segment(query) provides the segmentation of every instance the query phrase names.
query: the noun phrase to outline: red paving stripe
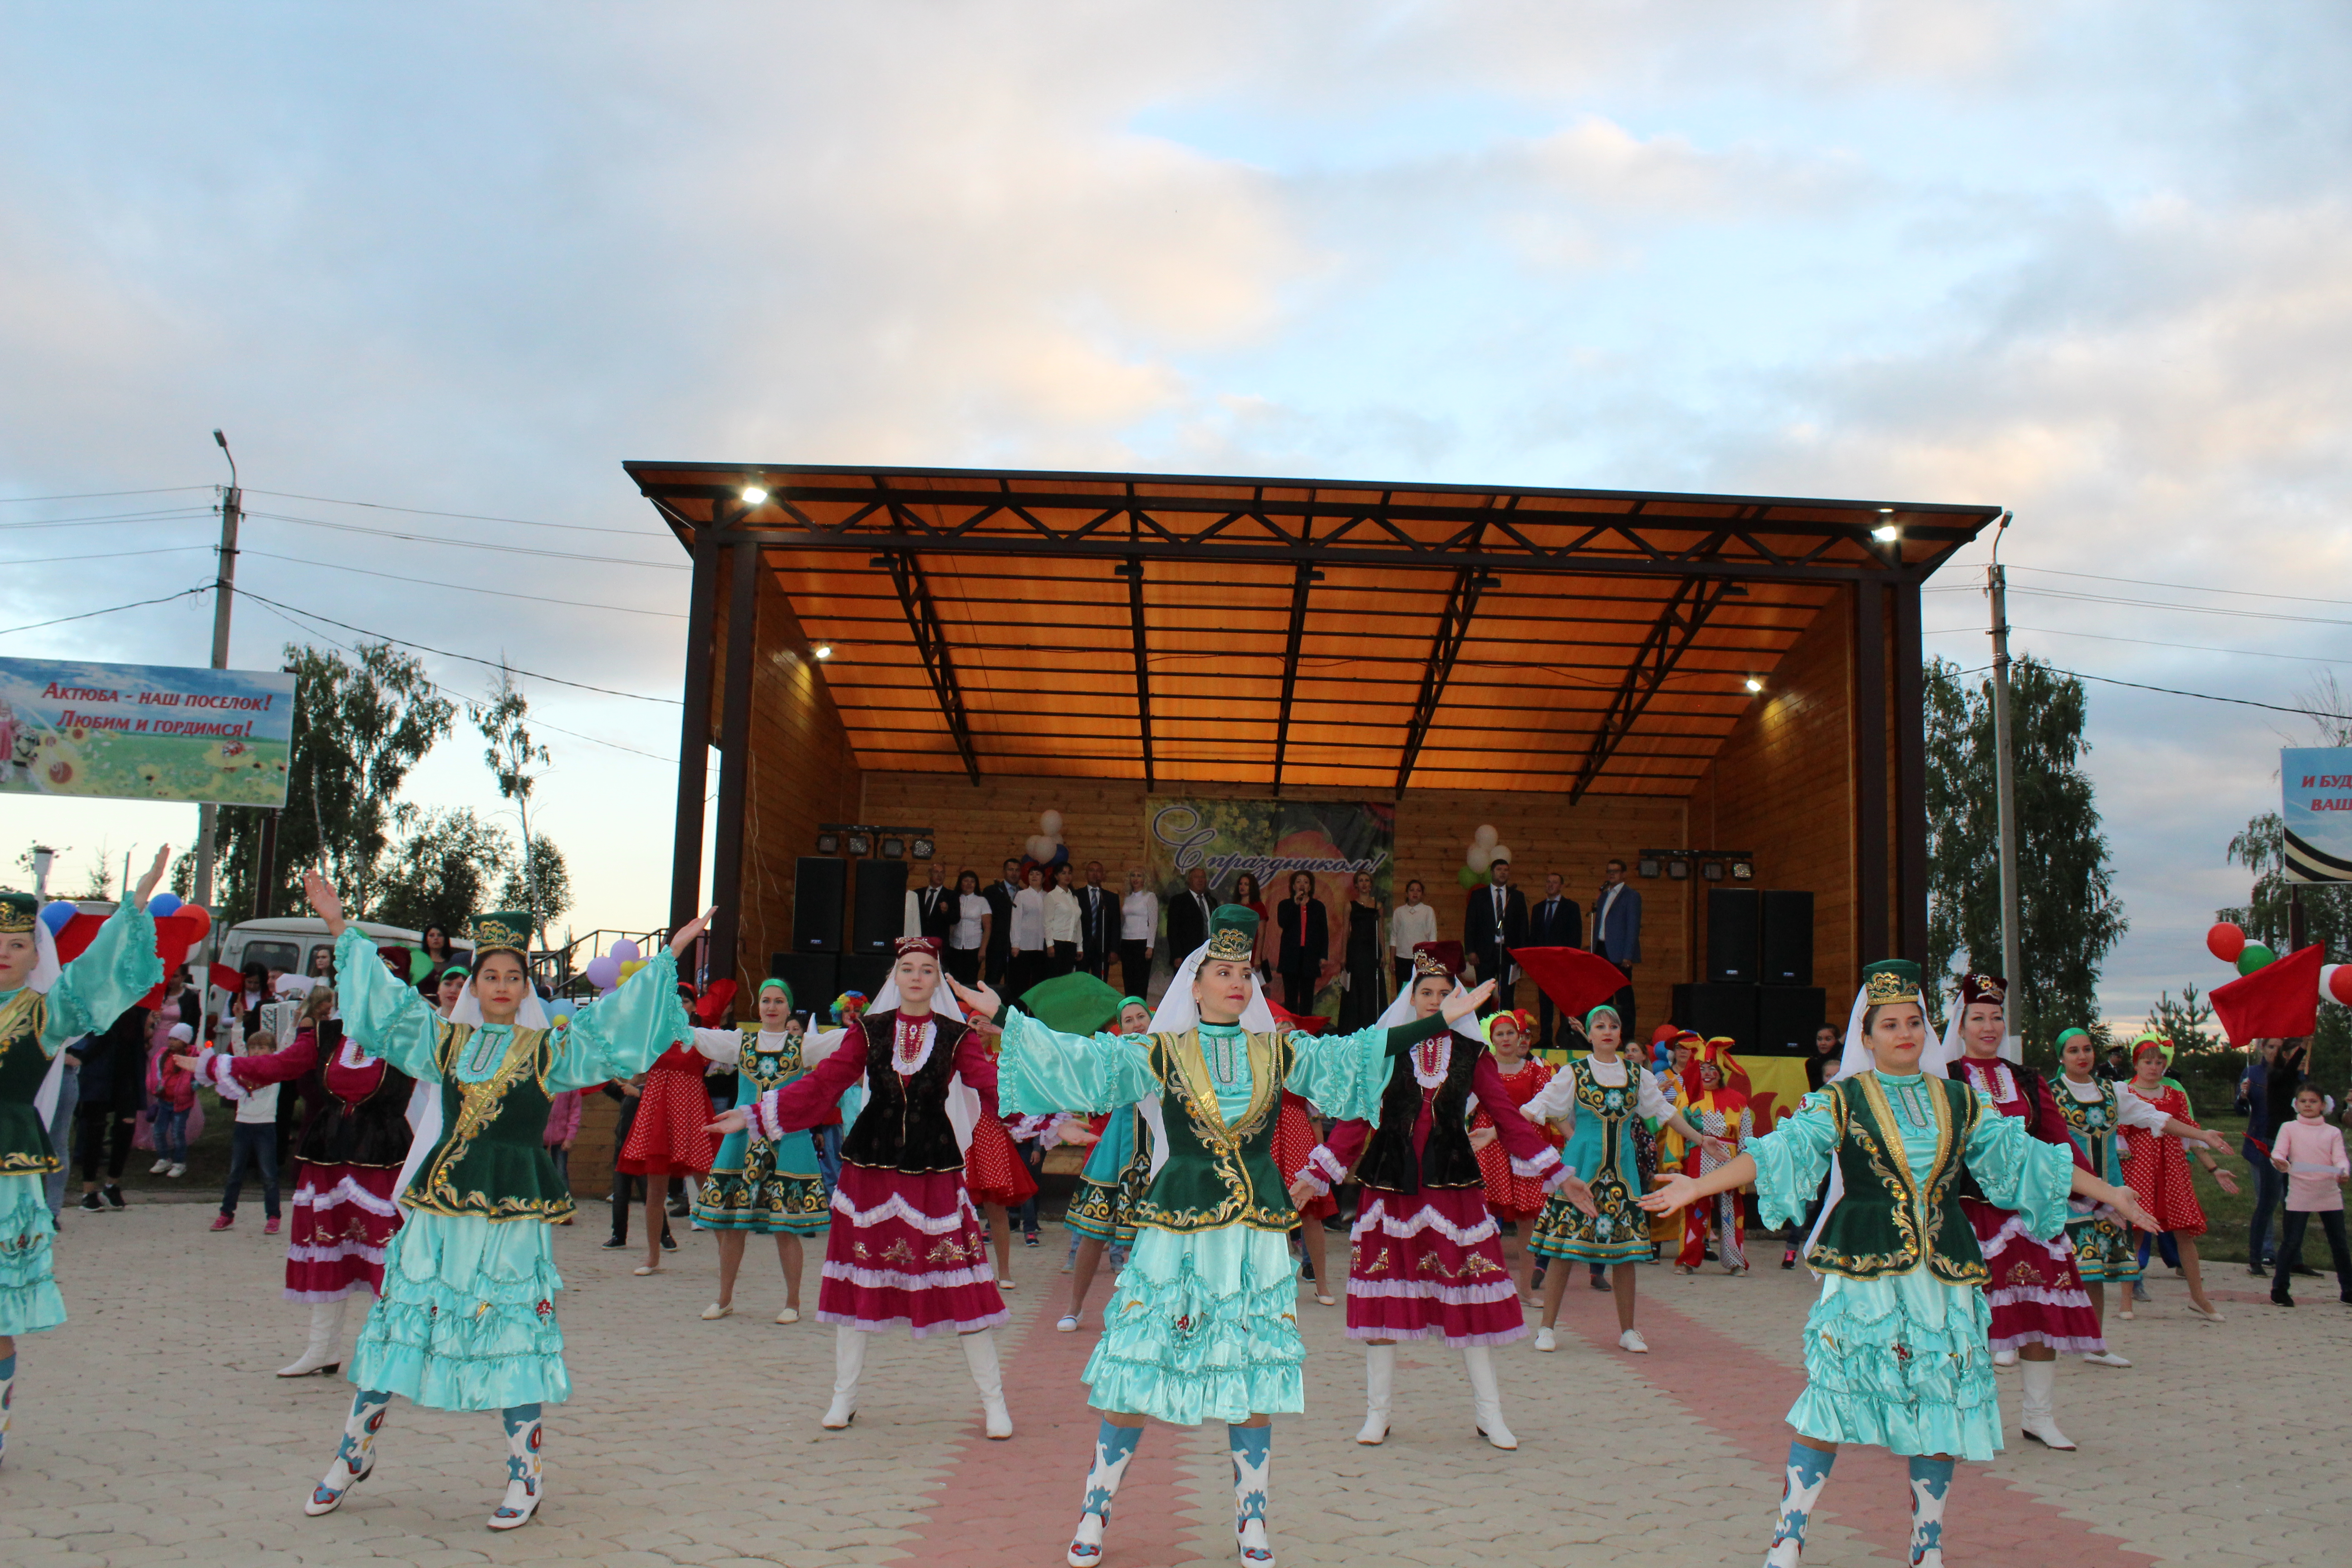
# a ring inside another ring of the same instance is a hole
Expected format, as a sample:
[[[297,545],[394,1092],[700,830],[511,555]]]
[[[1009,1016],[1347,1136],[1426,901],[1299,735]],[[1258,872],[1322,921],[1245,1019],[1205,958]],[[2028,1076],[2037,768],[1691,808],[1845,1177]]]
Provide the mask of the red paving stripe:
[[[905,1561],[953,1563],[960,1568],[1029,1568],[1063,1562],[1093,1456],[1099,1417],[1087,1405],[1080,1373],[1099,1334],[1099,1313],[1109,1294],[1112,1271],[1105,1268],[1089,1297],[1087,1327],[1066,1334],[1053,1328],[1067,1301],[1067,1277],[1049,1273],[1020,1347],[1003,1360],[1003,1380],[1016,1433],[1009,1441],[989,1442],[975,1413],[945,1481],[919,1504],[929,1511],[914,1540],[904,1544]],[[1191,1544],[1188,1500],[1180,1500],[1178,1455],[1192,1435],[1155,1423],[1148,1425],[1118,1494],[1104,1555],[1126,1568],[1200,1561]]]
[[[1803,1374],[1643,1295],[1637,1312],[1652,1353],[1624,1356],[1643,1377],[1775,1476],[1782,1474],[1791,1435],[1783,1416],[1803,1388]],[[2137,1568],[2156,1559],[2099,1533],[1984,1466],[1965,1464],[1957,1476],[1946,1523],[1947,1555],[1955,1561],[2000,1562],[2006,1568]],[[1911,1521],[1906,1462],[1875,1447],[1842,1448],[1819,1514],[1837,1521],[1899,1562],[1906,1556]],[[1616,1355],[1617,1324],[1612,1294],[1587,1290],[1580,1276],[1564,1297],[1560,1322],[1595,1346]],[[1769,1535],[1775,1497],[1759,1497],[1756,1511],[1758,1554]],[[1786,1328],[1793,1342],[1801,1323],[1792,1320]],[[1644,1271],[1644,1287],[1659,1277],[1658,1270]],[[2013,1414],[2014,1389],[2003,1391]],[[2011,1444],[2028,1442],[2011,1430]]]

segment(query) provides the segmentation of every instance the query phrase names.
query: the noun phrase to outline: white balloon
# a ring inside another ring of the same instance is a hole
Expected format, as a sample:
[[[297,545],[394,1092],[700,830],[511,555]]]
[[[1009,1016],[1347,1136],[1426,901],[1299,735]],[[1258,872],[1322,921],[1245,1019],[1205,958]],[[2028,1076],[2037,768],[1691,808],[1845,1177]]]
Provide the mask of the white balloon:
[[[1486,847],[1475,845],[1467,852],[1465,862],[1472,870],[1482,874],[1488,871],[1494,851]]]
[[[1057,810],[1046,810],[1041,816],[1041,826],[1044,836],[1051,842],[1060,841],[1065,825],[1062,815]]]
[[[1507,847],[1497,844],[1489,853],[1489,867],[1494,862],[1510,862],[1514,858],[1511,852]]]
[[[1499,837],[1497,830],[1490,825],[1482,825],[1476,828],[1474,834],[1474,844],[1484,849],[1491,849],[1498,842]]]
[[[1029,858],[1041,863],[1050,860],[1055,848],[1054,840],[1043,834],[1031,836],[1026,841],[1025,846]]]

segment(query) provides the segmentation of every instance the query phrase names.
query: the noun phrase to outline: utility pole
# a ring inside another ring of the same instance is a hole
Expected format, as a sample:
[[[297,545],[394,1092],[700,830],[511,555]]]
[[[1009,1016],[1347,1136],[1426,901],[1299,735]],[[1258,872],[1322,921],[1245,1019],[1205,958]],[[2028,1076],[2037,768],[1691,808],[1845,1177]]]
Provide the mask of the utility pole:
[[[216,428],[212,436],[229,460],[231,483],[223,493],[221,506],[222,531],[218,549],[211,668],[226,669],[228,666],[238,527],[241,515],[241,496],[234,458],[221,430]],[[198,839],[193,885],[194,901],[209,909],[212,903],[219,807],[209,800],[200,805]]]
[[[2021,957],[2014,756],[2009,687],[2009,653],[2005,571],[1998,562],[1998,546],[2011,517],[2005,510],[1998,521],[1989,577],[1991,616],[1993,696],[1996,752],[1999,867],[2003,975],[2009,985],[2009,1002],[2005,1008],[2004,1034],[2018,1037],[2024,973]]]

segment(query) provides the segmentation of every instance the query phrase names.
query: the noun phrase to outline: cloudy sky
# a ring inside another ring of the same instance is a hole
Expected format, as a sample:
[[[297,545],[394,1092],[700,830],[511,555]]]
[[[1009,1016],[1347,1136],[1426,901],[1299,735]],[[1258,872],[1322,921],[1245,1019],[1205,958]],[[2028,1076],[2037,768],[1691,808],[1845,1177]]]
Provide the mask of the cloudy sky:
[[[2008,504],[2020,645],[2082,673],[2293,707],[2352,645],[2344,498],[2352,448],[2352,14],[2334,4],[1321,4],[106,5],[10,4],[0,146],[0,627],[178,592],[208,575],[215,425],[229,431],[253,510],[239,583],[300,613],[657,700],[677,694],[686,574],[618,468],[626,458],[1013,464],[1872,496]],[[2092,761],[2134,930],[2107,971],[2109,1009],[2133,1014],[2160,987],[2221,977],[2196,936],[2246,880],[2221,857],[2230,831],[2276,801],[2275,752],[2294,716],[2095,683]],[[663,915],[677,708],[526,681],[558,752],[544,811],[576,863],[581,925],[650,924]],[[5,653],[203,663],[210,608],[190,598],[0,639]],[[192,832],[193,809],[13,800],[5,850],[37,835],[87,858]],[[1972,667],[1986,661],[1977,551],[1938,580],[1929,647]],[[494,805],[478,745],[454,742],[415,775],[421,799]],[[237,610],[234,662],[268,668],[296,626],[251,598]],[[483,667],[435,654],[435,679],[478,694]]]

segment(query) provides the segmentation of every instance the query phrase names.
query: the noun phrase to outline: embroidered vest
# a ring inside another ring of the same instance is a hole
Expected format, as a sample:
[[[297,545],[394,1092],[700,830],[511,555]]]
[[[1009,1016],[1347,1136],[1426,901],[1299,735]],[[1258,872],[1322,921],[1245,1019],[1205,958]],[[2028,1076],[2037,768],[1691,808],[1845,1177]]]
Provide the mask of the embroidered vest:
[[[47,1174],[61,1167],[33,1101],[52,1065],[41,1047],[40,1037],[47,1017],[47,998],[26,985],[0,1008],[0,1175]]]
[[[1864,1072],[1831,1085],[1831,1107],[1842,1136],[1835,1154],[1843,1179],[1843,1194],[1822,1226],[1808,1261],[1816,1271],[1861,1280],[1891,1278],[1924,1267],[1946,1284],[1983,1285],[1990,1277],[1973,1230],[1953,1199],[1965,1170],[1961,1157],[1981,1107],[1974,1092],[1964,1083],[1928,1076],[1924,1079],[1935,1123],[1936,1151],[1925,1182],[1914,1180],[1890,1098],[1874,1072]]]
[[[958,1048],[969,1026],[939,1015],[932,1016],[935,1036],[929,1057],[913,1075],[902,1078],[892,1062],[898,1015],[894,1012],[860,1014],[850,1026],[853,1037],[838,1048],[855,1050],[862,1039],[866,1065],[867,1101],[843,1143],[842,1158],[867,1167],[918,1174],[963,1170],[964,1160],[946,1110],[947,1085],[955,1073]]]
[[[796,1078],[802,1070],[801,1042],[788,1036],[786,1049],[770,1054],[758,1049],[761,1032],[755,1026],[740,1028],[741,1046],[739,1058],[737,1106],[748,1106],[755,1102],[761,1095]]]
[[[1360,1182],[1408,1194],[1423,1187],[1458,1188],[1481,1186],[1484,1178],[1468,1138],[1467,1121],[1470,1087],[1482,1050],[1458,1037],[1450,1037],[1451,1057],[1446,1071],[1430,1100],[1432,1131],[1417,1160],[1411,1142],[1423,1101],[1423,1091],[1412,1070],[1419,1046],[1392,1058],[1391,1076],[1382,1096],[1379,1124],[1357,1169]]]
[[[2118,1092],[2113,1081],[2094,1079],[2102,1097],[2096,1101],[2082,1101],[2062,1085],[2051,1089],[2060,1110],[2081,1152],[2087,1155],[2092,1172],[2111,1182],[2120,1182],[2120,1151],[2116,1135],[2120,1126]]]
[[[557,1049],[551,1031],[515,1026],[503,1058],[484,1082],[461,1082],[457,1071],[478,1031],[467,1025],[443,1023],[436,1052],[444,1130],[440,1140],[409,1184],[402,1198],[412,1208],[448,1215],[474,1215],[496,1222],[530,1220],[555,1224],[575,1209],[567,1184],[558,1172],[542,1141],[552,1101],[547,1083]]]
[[[1184,1233],[1232,1226],[1286,1233],[1297,1225],[1297,1216],[1273,1158],[1273,1140],[1283,1088],[1294,1056],[1286,1037],[1275,1034],[1245,1036],[1252,1086],[1250,1101],[1234,1122],[1224,1121],[1197,1031],[1152,1036],[1150,1063],[1160,1084],[1168,1156],[1133,1213],[1137,1226]]]

